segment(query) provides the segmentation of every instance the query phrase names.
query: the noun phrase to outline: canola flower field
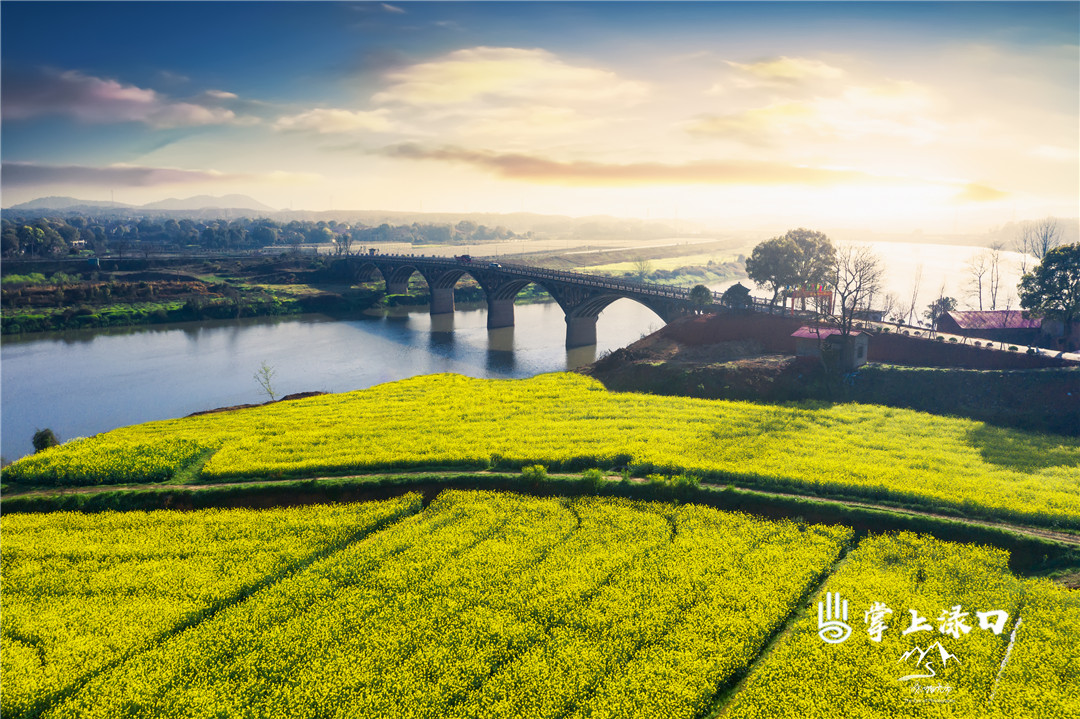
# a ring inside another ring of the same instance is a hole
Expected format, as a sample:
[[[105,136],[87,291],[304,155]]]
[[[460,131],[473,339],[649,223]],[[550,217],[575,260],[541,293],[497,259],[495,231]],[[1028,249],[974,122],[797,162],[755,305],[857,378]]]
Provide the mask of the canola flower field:
[[[3,717],[31,716],[87,678],[187,625],[195,624],[273,580],[399,516],[420,509],[420,495],[410,495],[395,501],[375,504],[264,510],[205,510],[194,514],[168,511],[91,514],[65,513],[4,515],[0,521],[0,601],[2,608],[0,643]]]
[[[1080,528],[1080,444],[1070,438],[994,428],[979,422],[884,407],[852,404],[807,409],[724,401],[608,392],[597,380],[563,372],[519,380],[479,380],[456,375],[421,376],[350,393],[327,395],[255,408],[137,425],[66,443],[19,460],[4,470],[4,481],[37,485],[148,482],[174,476],[186,467],[202,481],[306,476],[421,467],[516,467],[535,464],[570,470],[627,465],[641,472],[688,472],[746,486],[872,497],[1038,524]]]
[[[784,706],[791,716],[822,719],[834,717],[983,717],[1006,718],[1080,717],[1080,661],[1071,643],[1080,637],[1080,594],[1044,580],[1020,580],[1006,571],[1007,553],[999,549],[955,544],[904,533],[866,538],[821,588],[814,601],[827,603],[829,593],[848,603],[849,637],[838,644],[824,641],[818,632],[820,618],[811,604],[753,671],[725,709],[723,717],[746,719],[778,716],[771,707]]]
[[[1007,571],[1004,552],[903,534],[855,540],[850,529],[764,520],[703,507],[602,498],[538,498],[506,493],[445,491],[423,510],[416,495],[380,502],[281,510],[19,515],[0,517],[3,536],[3,717],[358,717],[699,717],[708,714],[742,717],[1076,716],[1077,698],[1080,603],[1073,594],[1042,581],[1020,581]],[[850,601],[844,630],[821,625],[825,593]],[[943,623],[938,611],[958,606],[958,624]],[[927,627],[905,636],[914,608]],[[879,618],[863,616],[875,602],[893,609]],[[901,660],[912,644],[928,651]]]

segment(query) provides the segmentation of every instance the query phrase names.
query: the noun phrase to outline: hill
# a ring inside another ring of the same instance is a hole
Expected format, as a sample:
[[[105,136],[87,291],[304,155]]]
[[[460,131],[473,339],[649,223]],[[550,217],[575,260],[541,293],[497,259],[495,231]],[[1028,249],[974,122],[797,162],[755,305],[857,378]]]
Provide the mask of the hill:
[[[837,497],[851,497],[1044,526],[1080,529],[1080,443],[1063,437],[996,428],[974,421],[869,405],[846,404],[799,407],[608,392],[598,381],[573,374],[550,374],[523,380],[480,380],[454,375],[417,377],[353,392],[122,428],[87,439],[73,441],[17,461],[4,471],[5,481],[27,485],[104,484],[158,481],[184,476],[201,481],[303,477],[411,468],[514,468],[535,464],[567,470],[621,467],[636,475],[689,473],[704,479],[755,488]]]

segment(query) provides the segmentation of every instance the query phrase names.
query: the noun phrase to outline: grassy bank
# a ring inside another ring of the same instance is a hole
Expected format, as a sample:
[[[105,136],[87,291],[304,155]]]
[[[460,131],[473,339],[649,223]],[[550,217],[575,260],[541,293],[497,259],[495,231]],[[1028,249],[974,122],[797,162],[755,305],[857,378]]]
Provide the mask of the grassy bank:
[[[445,489],[510,491],[539,496],[615,496],[633,500],[690,502],[730,511],[740,511],[764,517],[852,527],[860,537],[871,532],[906,531],[928,534],[943,540],[987,544],[1011,551],[1010,567],[1015,571],[1040,574],[1068,568],[1080,568],[1080,546],[1014,526],[977,523],[898,507],[868,507],[825,498],[779,494],[722,485],[634,479],[615,476],[545,475],[489,471],[485,472],[410,473],[197,486],[170,485],[147,488],[131,485],[121,488],[86,491],[55,490],[12,495],[7,493],[0,504],[3,513],[34,513],[64,511],[90,512],[170,509],[188,511],[210,508],[263,508],[390,499],[411,492],[421,493],[426,504]]]

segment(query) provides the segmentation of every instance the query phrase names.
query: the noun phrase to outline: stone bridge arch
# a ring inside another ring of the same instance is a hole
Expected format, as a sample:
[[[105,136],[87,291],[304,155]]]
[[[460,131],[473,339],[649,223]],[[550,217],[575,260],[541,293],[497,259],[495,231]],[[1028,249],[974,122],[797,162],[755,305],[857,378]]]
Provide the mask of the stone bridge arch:
[[[470,275],[485,292],[488,308],[488,329],[514,326],[514,298],[528,285],[535,284],[548,292],[564,311],[567,327],[566,344],[568,348],[596,344],[596,321],[604,309],[619,299],[630,299],[650,309],[666,322],[690,313],[692,309],[684,290],[633,285],[611,278],[582,275],[522,266],[504,267],[495,263],[459,263],[443,258],[418,258],[411,256],[375,256],[357,258],[353,261],[356,277],[371,277],[376,270],[386,279],[387,293],[407,295],[409,279],[417,272],[427,281],[431,295],[430,312],[435,315],[455,312],[454,287],[463,276]]]
[[[665,298],[638,295],[631,293],[612,291],[583,290],[574,286],[569,292],[565,290],[558,293],[556,300],[564,310],[567,327],[566,344],[567,348],[596,344],[597,338],[596,330],[598,318],[602,311],[618,300],[627,299],[635,302],[654,312],[664,323],[688,313],[683,303],[675,302]]]

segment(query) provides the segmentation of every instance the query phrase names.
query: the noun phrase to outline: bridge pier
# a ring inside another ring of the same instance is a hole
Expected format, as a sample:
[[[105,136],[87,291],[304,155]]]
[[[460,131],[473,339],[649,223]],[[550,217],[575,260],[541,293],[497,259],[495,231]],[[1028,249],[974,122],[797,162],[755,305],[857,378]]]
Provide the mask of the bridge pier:
[[[408,279],[401,281],[386,280],[386,290],[387,294],[402,295],[408,294]]]
[[[515,325],[514,310],[514,302],[513,298],[501,299],[493,299],[489,297],[487,300],[488,311],[487,320],[487,325],[488,329],[495,329],[505,327],[511,327]]]
[[[567,324],[566,347],[571,348],[593,345],[597,342],[596,326],[598,317],[594,316],[572,316],[568,314],[565,318]]]
[[[453,287],[444,288],[430,287],[431,298],[430,303],[430,314],[435,315],[440,314],[453,313],[455,310],[454,295],[454,291]]]

